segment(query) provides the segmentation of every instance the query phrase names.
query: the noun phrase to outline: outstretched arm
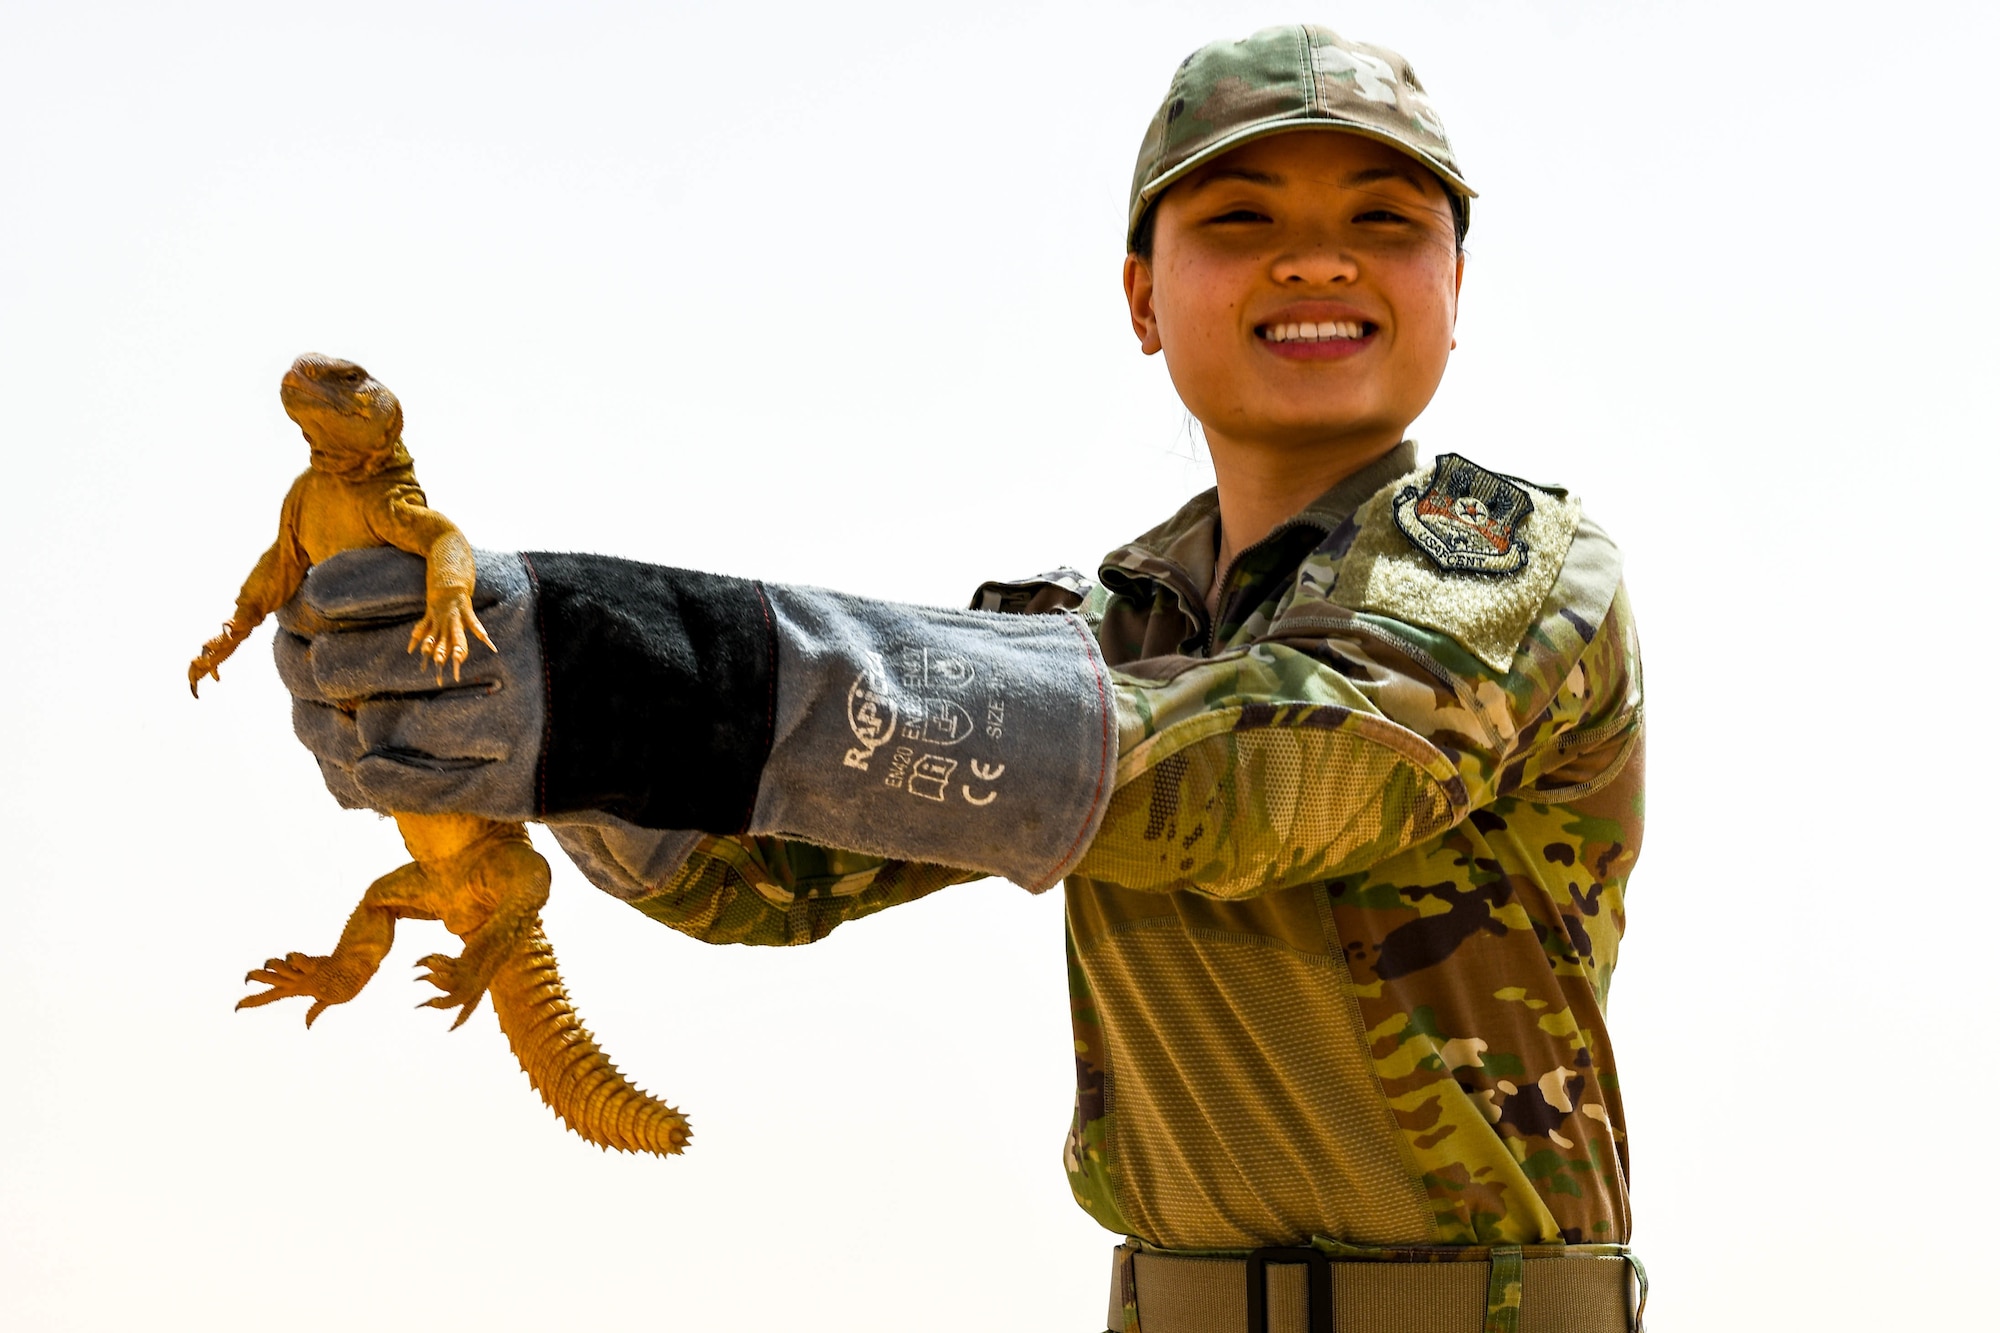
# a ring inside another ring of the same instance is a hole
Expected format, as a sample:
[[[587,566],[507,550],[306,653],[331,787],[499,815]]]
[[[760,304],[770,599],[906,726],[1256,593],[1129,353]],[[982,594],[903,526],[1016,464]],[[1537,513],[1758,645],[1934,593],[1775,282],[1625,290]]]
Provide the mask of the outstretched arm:
[[[493,556],[480,581],[512,584],[491,614],[511,617],[493,677],[482,659],[461,690],[415,699],[395,684],[386,631],[329,634],[286,670],[299,730],[344,802],[378,808],[467,811],[510,819],[608,814],[636,828],[708,833],[674,866],[655,867],[632,899],[667,891],[690,926],[707,911],[695,880],[717,862],[737,862],[720,912],[755,897],[791,913],[786,849],[811,845],[859,854],[835,873],[850,888],[883,887],[890,866],[953,867],[941,880],[994,873],[1039,891],[1073,871],[1129,889],[1241,897],[1379,862],[1573,760],[1576,738],[1602,738],[1609,763],[1637,732],[1636,685],[1611,608],[1618,581],[1615,550],[1590,537],[1504,677],[1434,635],[1385,630],[1348,611],[1285,619],[1268,640],[1212,658],[1161,660],[1110,672],[1083,617],[944,611],[581,555]],[[394,619],[370,570],[337,561],[316,569],[300,602],[377,624]]]

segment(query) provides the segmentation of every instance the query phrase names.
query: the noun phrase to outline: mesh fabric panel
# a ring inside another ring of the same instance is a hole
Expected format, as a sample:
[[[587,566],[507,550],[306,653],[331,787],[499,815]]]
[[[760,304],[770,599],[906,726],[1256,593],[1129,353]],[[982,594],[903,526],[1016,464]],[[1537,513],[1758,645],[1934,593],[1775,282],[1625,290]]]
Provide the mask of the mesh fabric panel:
[[[1080,960],[1104,1014],[1120,1016],[1104,1028],[1119,1207],[1139,1233],[1169,1248],[1220,1248],[1294,1242],[1313,1233],[1360,1242],[1418,1242],[1430,1236],[1430,1210],[1423,1188],[1403,1156],[1400,1133],[1380,1089],[1349,998],[1344,967],[1331,957],[1312,958],[1278,943],[1190,930],[1178,920],[1154,920],[1115,929],[1081,952]]]

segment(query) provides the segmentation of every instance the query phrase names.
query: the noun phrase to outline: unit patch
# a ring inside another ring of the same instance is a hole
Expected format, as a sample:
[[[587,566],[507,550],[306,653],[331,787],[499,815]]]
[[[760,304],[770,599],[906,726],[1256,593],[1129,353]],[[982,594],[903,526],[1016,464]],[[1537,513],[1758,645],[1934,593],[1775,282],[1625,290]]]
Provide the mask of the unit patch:
[[[1488,667],[1506,673],[1565,565],[1581,516],[1579,501],[1562,488],[1532,485],[1491,472],[1457,455],[1445,454],[1430,468],[1420,469],[1382,488],[1355,513],[1356,534],[1341,562],[1331,597],[1335,604],[1434,630],[1450,637]]]
[[[1394,521],[1406,538],[1443,570],[1512,576],[1526,566],[1531,552],[1519,529],[1535,507],[1525,488],[1458,455],[1439,455],[1428,487],[1409,486],[1397,494],[1393,508]]]

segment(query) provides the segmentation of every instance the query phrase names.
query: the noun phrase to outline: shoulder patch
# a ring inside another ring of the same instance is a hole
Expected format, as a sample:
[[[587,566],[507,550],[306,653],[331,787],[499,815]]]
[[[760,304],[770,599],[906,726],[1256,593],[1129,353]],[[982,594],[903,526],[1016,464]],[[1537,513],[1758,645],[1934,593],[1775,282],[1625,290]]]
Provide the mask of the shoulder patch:
[[[1409,540],[1443,570],[1512,576],[1527,566],[1531,547],[1521,529],[1534,511],[1534,502],[1525,488],[1506,477],[1488,471],[1457,454],[1444,454],[1437,459],[1428,485],[1406,485],[1397,491],[1392,510],[1396,525]]]
[[[1331,600],[1347,609],[1377,613],[1447,634],[1490,668],[1505,673],[1562,569],[1580,517],[1580,503],[1572,496],[1488,471],[1458,455],[1450,454],[1378,491],[1355,516],[1357,534],[1340,567]]]

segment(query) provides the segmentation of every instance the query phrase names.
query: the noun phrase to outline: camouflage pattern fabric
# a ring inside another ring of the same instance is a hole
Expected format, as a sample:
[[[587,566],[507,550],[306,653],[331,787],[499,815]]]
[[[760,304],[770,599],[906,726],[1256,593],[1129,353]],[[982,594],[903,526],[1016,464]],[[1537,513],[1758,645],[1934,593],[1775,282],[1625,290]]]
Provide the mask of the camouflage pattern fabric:
[[[1218,1254],[1303,1241],[1338,1247],[1621,1247],[1630,1235],[1624,1120],[1604,1010],[1642,825],[1639,652],[1615,546],[1572,506],[1566,556],[1525,621],[1512,661],[1496,670],[1442,632],[1335,600],[1343,559],[1392,518],[1381,498],[1429,481],[1408,444],[1331,491],[1232,562],[1213,624],[1201,594],[1213,578],[1218,518],[1212,491],[1106,561],[1094,581],[1068,574],[982,588],[980,606],[1001,611],[1080,610],[1116,671],[1120,735],[1118,786],[1098,835],[1065,892],[1079,1093],[1063,1153],[1075,1198],[1103,1226],[1169,1252]],[[633,904],[649,915],[705,940],[789,944],[970,877],[965,871],[758,838],[705,838],[669,882]],[[1546,510],[1563,511],[1559,488],[1540,488]]]
[[[1128,200],[1127,247],[1131,245],[1147,206],[1174,182],[1211,158],[1264,135],[1301,129],[1339,130],[1375,139],[1412,156],[1435,173],[1463,201],[1476,196],[1459,167],[1441,121],[1409,61],[1389,49],[1347,40],[1319,24],[1266,28],[1244,39],[1212,42],[1188,56],[1178,68],[1141,144]]]

